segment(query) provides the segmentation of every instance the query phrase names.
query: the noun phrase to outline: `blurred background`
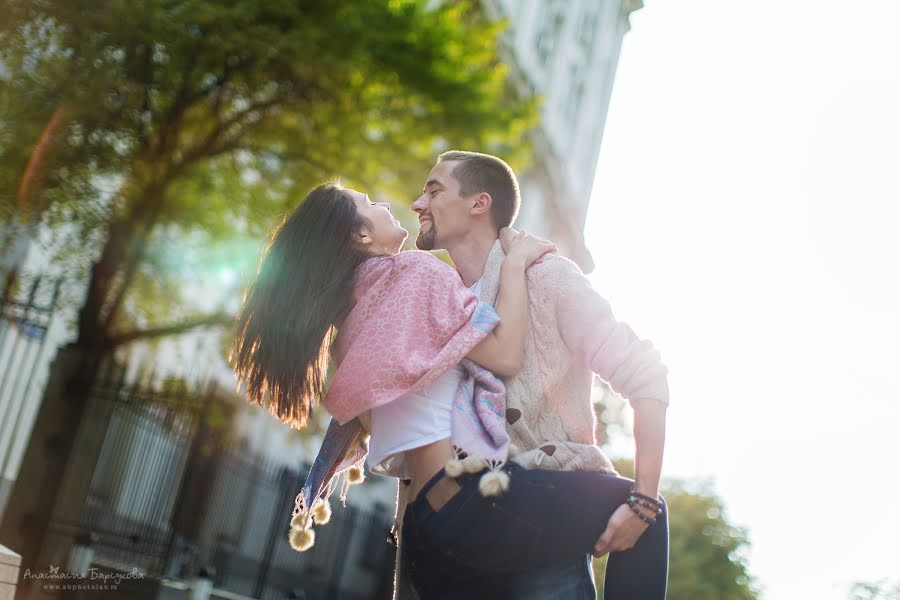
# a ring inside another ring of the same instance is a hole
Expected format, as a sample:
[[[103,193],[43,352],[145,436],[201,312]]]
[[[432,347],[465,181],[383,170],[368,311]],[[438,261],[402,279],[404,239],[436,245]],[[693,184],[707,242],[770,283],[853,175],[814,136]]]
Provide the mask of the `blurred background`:
[[[18,598],[96,597],[98,590],[60,590],[21,574],[49,570],[141,573],[107,593],[120,598],[388,598],[395,550],[388,542],[396,485],[376,475],[354,489],[308,553],[293,552],[286,539],[291,507],[328,421],[322,410],[309,429],[294,431],[242,398],[225,356],[243,288],[253,276],[268,232],[317,182],[332,177],[391,204],[412,233],[418,224],[409,210],[438,154],[453,147],[503,156],[519,174],[524,204],[516,226],[551,238],[589,274],[618,316],[656,344],[669,367],[672,396],[663,487],[671,512],[670,599],[900,598],[899,521],[890,503],[900,488],[890,464],[900,453],[893,425],[899,415],[895,341],[900,332],[896,225],[900,76],[899,8],[888,0],[855,7],[840,2],[646,2],[631,0],[313,1],[0,1],[0,495],[0,543],[20,557],[2,562],[22,571],[0,585]],[[628,474],[634,451],[628,405],[596,381],[597,438]],[[595,561],[598,588],[602,589],[603,561]]]

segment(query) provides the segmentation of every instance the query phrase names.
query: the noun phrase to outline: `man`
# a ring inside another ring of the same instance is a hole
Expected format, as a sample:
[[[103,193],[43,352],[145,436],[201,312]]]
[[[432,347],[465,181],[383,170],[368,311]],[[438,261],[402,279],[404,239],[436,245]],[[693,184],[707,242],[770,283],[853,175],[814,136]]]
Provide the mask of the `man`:
[[[593,373],[599,375],[613,390],[627,399],[635,409],[635,491],[657,498],[662,461],[668,389],[665,369],[650,342],[641,341],[627,325],[615,320],[606,301],[592,289],[586,277],[574,263],[557,255],[549,255],[528,270],[529,328],[522,372],[507,380],[507,428],[518,451],[513,460],[529,468],[616,472],[595,442],[593,413],[590,399]],[[499,284],[499,268],[504,255],[497,231],[513,223],[521,203],[515,174],[500,158],[478,153],[453,151],[442,154],[428,177],[422,195],[411,205],[422,226],[415,243],[420,250],[447,249],[465,285],[472,287],[483,301],[495,302]],[[470,597],[565,599],[592,599],[596,597],[589,555],[573,564],[477,582]],[[594,545],[594,557],[631,548],[644,529],[639,518],[625,503],[611,516],[607,529]],[[398,574],[398,597],[405,593],[404,575]],[[400,516],[405,507],[401,489]]]

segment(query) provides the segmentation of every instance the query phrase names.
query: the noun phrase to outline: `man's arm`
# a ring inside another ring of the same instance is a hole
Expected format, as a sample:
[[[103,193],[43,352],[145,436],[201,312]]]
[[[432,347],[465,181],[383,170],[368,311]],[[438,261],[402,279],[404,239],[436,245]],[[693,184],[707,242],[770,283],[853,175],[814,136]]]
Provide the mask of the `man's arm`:
[[[654,498],[658,496],[664,449],[665,435],[666,405],[652,400],[648,400],[634,403],[635,408],[635,414],[633,431],[635,440],[635,491]]]
[[[635,410],[634,436],[636,445],[635,466],[635,491],[652,497],[657,497],[661,471],[665,433],[665,424],[666,404],[653,400],[631,402]],[[631,549],[648,526],[635,514],[630,506],[623,504],[612,515],[605,530],[594,546],[593,556],[600,557],[609,552]],[[653,518],[654,514],[639,507],[647,518]]]
[[[561,336],[568,347],[592,371],[608,384],[612,390],[627,400],[635,410],[634,436],[637,447],[635,465],[638,491],[655,497],[660,477],[664,439],[665,411],[669,401],[667,370],[658,352],[648,340],[640,340],[628,324],[616,320],[608,302],[595,291],[587,278],[574,263],[554,256],[556,311]]]
[[[662,466],[665,436],[665,418],[669,397],[667,371],[658,352],[649,341],[641,340],[627,324],[616,320],[607,301],[596,292],[574,263],[554,265],[559,277],[557,281],[557,318],[563,339],[569,348],[616,393],[628,400],[634,409],[635,467],[635,490],[652,497],[657,497]],[[636,536],[625,535],[618,539],[608,530],[598,547],[604,551],[624,549],[634,542],[643,530],[635,522],[634,527],[624,526],[623,531],[637,532]],[[621,513],[623,522],[637,518],[626,505]]]

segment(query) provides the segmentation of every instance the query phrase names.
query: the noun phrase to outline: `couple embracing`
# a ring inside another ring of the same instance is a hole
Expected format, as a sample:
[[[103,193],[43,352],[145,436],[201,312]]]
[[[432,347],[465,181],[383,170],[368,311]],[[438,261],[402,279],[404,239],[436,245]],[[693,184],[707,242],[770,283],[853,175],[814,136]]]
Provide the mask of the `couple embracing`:
[[[604,590],[606,600],[652,600],[665,598],[668,564],[668,522],[665,501],[658,495],[668,397],[667,371],[652,343],[639,339],[627,324],[619,322],[576,264],[557,254],[552,242],[510,229],[521,204],[514,172],[499,158],[480,153],[452,151],[441,154],[412,208],[419,216],[418,250],[400,251],[408,235],[384,202],[372,202],[366,194],[334,184],[319,185],[272,231],[255,280],[245,293],[231,354],[249,401],[267,406],[280,420],[302,428],[319,398],[333,418],[293,511],[289,540],[301,552],[314,544],[313,524],[325,524],[330,516],[329,496],[362,479],[362,466],[400,481],[396,525],[398,552],[395,595],[398,599],[487,598],[585,600],[596,598],[590,557],[609,553]],[[594,373],[634,407],[635,480],[621,477],[595,442],[591,392]],[[424,251],[447,249],[455,268]],[[336,368],[327,382],[330,361]]]

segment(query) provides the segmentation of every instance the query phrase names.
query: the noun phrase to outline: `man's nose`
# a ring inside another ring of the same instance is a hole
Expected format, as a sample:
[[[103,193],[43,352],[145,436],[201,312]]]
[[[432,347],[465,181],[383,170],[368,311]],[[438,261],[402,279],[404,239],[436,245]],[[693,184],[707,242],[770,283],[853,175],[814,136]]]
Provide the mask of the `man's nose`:
[[[411,206],[411,210],[416,213],[422,213],[427,207],[426,205],[427,195],[423,194],[413,202]]]

